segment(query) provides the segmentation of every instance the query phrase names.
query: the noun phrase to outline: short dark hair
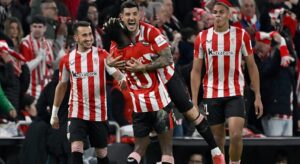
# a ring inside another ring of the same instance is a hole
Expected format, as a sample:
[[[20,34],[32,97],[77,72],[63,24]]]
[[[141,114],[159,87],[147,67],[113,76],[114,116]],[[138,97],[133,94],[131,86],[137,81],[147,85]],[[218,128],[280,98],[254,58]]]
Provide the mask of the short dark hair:
[[[196,35],[196,33],[192,28],[188,27],[186,28],[184,28],[180,31],[182,38],[183,41],[187,41],[192,35]]]
[[[35,15],[37,16],[32,17],[30,24],[35,24],[33,23],[40,24],[46,25],[46,21],[45,17],[44,17],[40,15]]]
[[[121,4],[121,9],[120,7],[121,14],[124,10],[124,8],[135,8],[136,7],[139,11],[139,7],[137,3],[133,0],[128,0],[126,1]]]
[[[75,35],[78,31],[78,27],[91,27],[91,24],[89,22],[85,21],[79,21],[74,23],[72,28]]]

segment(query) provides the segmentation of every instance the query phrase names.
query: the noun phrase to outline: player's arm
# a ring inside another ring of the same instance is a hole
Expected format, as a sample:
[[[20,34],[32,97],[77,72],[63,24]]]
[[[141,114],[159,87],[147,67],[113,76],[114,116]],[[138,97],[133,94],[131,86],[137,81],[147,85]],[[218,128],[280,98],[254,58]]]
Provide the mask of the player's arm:
[[[191,72],[191,86],[192,96],[192,100],[194,104],[194,105],[198,106],[198,98],[199,90],[201,82],[201,75],[203,63],[204,51],[202,50],[201,43],[201,37],[200,39],[201,34],[200,34],[196,37],[194,45],[194,55],[193,66]]]
[[[67,55],[63,57],[60,63],[59,70],[59,81],[56,87],[55,92],[54,99],[51,116],[50,123],[51,124],[53,128],[58,129],[59,127],[59,123],[58,114],[59,108],[64,98],[67,88],[69,77],[70,75],[68,67],[67,68],[68,62],[68,55]]]
[[[201,74],[203,62],[203,59],[198,59],[194,58],[193,65],[191,72],[191,83],[192,99],[193,103],[197,106],[198,102],[198,98],[199,90],[201,82]]]
[[[146,65],[145,66],[145,70],[148,71],[153,71],[159,68],[162,68],[169,65],[173,63],[173,58],[170,47],[168,47],[170,46],[166,47],[160,51],[158,53],[159,57],[152,62]]]
[[[255,93],[255,99],[254,103],[255,111],[257,118],[261,117],[263,113],[263,106],[261,101],[260,86],[260,81],[258,69],[256,64],[255,61],[251,45],[251,41],[249,35],[245,32],[244,32],[242,49],[242,53],[243,53],[245,57],[245,61],[247,66],[251,82],[251,86],[253,90]]]

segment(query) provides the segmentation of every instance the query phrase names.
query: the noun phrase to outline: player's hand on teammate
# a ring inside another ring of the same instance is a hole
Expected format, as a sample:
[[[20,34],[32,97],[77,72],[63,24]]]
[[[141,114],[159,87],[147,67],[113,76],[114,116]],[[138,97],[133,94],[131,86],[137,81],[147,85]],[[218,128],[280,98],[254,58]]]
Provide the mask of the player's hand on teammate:
[[[108,66],[117,68],[122,70],[125,69],[126,64],[125,60],[121,60],[122,56],[113,57],[113,54],[109,54],[107,58],[106,57],[106,62]]]
[[[141,63],[141,62],[134,58],[130,58],[132,59],[126,62],[126,70],[130,71],[131,72],[145,72],[146,70],[146,69],[145,65]]]
[[[254,102],[254,103],[255,112],[257,119],[261,117],[263,114],[263,105],[261,99],[262,98],[256,98]]]

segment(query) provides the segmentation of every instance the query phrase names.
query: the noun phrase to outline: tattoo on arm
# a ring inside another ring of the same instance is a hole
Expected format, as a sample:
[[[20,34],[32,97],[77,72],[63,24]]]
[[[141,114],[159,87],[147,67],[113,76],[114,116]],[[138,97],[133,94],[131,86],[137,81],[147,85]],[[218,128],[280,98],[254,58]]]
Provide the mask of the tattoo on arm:
[[[171,51],[172,50],[168,47],[166,48],[165,48],[159,52],[159,57],[152,62],[152,63],[145,66],[145,70],[150,71],[157,70],[155,69],[162,68],[169,65],[173,63],[173,57]]]

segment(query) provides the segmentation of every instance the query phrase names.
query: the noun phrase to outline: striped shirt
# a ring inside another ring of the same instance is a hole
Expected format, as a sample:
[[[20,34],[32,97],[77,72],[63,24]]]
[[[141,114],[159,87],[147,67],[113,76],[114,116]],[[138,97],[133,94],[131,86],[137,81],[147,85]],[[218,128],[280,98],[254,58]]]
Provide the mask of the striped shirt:
[[[140,25],[139,29],[140,29],[139,33],[136,35],[135,40],[137,42],[141,42],[148,43],[153,46],[152,47],[155,54],[160,51],[169,46],[170,46],[165,36],[155,27],[151,25],[144,22],[140,21]],[[159,77],[160,75],[161,79],[165,85],[169,80],[170,80],[174,73],[174,62],[173,64],[163,68],[158,69]]]
[[[126,77],[129,85],[130,93],[132,99],[134,112],[148,112],[157,111],[162,109],[170,103],[170,99],[165,87],[161,80],[156,71],[146,72],[132,72],[124,70],[122,72],[126,73]],[[130,61],[131,58],[134,58],[140,61],[141,63],[146,64],[151,63],[153,55],[157,55],[153,53],[152,46],[147,43],[137,42],[136,45],[131,45],[121,50],[117,50],[116,46],[111,47],[111,52],[114,52],[115,57],[122,55],[124,60]]]
[[[37,100],[41,92],[48,82],[50,82],[52,78],[53,72],[52,61],[53,63],[54,58],[52,48],[53,45],[51,41],[47,40],[44,38],[39,42],[35,39],[34,39],[29,35],[26,36],[26,37],[22,39],[22,41],[20,45],[20,53],[23,54],[27,62],[29,62],[35,59],[39,54],[36,54],[37,50],[40,49],[44,49],[46,52],[46,58],[42,59],[39,63],[36,68],[34,68],[31,72],[29,89],[28,89],[27,93],[33,96],[34,96]]]
[[[75,49],[68,54],[63,57],[60,63],[60,81],[65,82],[70,79],[71,85],[71,90],[69,103],[70,105],[68,118],[77,118],[85,120],[94,121],[107,121],[107,111],[106,82],[105,71],[108,71],[109,74],[113,74],[116,70],[115,68],[111,68],[106,65],[106,58],[108,54],[104,49],[93,47],[86,52],[79,52]]]
[[[194,58],[205,59],[206,73],[203,80],[204,94],[204,98],[214,98],[234,96],[243,95],[243,91],[245,83],[243,74],[241,66],[242,55],[247,56],[253,54],[250,37],[246,31],[240,28],[230,26],[229,30],[225,32],[219,33],[214,31],[213,27],[203,31],[198,34],[195,41],[194,50]]]

